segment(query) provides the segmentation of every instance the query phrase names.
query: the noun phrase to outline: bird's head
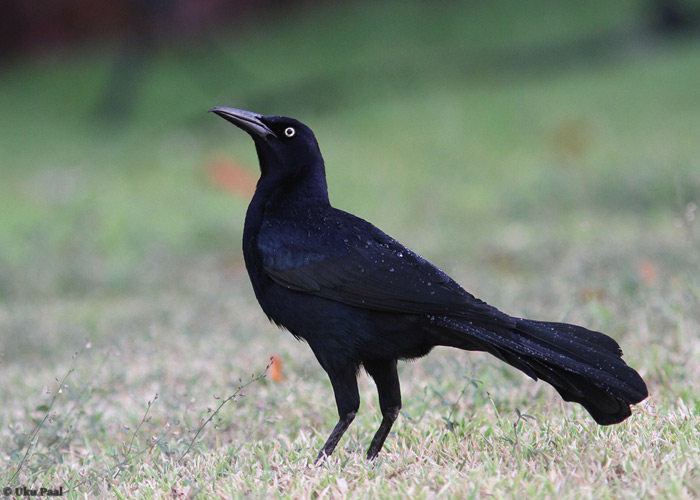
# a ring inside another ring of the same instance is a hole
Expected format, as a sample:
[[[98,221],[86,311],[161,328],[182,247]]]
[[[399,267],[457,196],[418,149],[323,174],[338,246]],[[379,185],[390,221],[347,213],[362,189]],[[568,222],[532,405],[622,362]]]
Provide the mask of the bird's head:
[[[279,116],[268,116],[234,108],[216,107],[210,110],[248,133],[254,140],[260,163],[262,175],[271,174],[278,176],[295,175],[307,173],[320,173],[325,176],[323,161],[317,141],[311,129],[296,119]]]

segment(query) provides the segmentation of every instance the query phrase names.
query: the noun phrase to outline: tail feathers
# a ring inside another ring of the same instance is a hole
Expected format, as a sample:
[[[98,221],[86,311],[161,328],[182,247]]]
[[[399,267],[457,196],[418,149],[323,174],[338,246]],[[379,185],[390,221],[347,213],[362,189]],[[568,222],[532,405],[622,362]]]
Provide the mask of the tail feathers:
[[[607,425],[621,422],[632,414],[629,406],[645,399],[648,394],[646,385],[637,372],[628,366],[621,358],[622,352],[617,342],[604,334],[574,325],[518,319],[506,326],[482,326],[452,318],[444,318],[443,324],[448,330],[447,343],[456,347],[487,351],[522,371],[535,380],[541,379],[551,384],[565,400],[580,403],[600,425]]]

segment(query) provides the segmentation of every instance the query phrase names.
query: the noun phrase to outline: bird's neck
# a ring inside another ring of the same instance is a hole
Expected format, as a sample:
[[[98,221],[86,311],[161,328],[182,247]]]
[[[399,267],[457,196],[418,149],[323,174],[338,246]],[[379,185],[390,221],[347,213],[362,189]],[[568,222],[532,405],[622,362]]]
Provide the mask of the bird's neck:
[[[311,173],[283,176],[263,169],[254,194],[247,211],[245,220],[243,236],[243,253],[248,271],[251,276],[263,275],[257,247],[257,237],[262,226],[265,221],[293,219],[301,212],[322,210],[330,207],[324,169],[314,169]],[[260,293],[253,279],[256,295]]]
[[[316,165],[299,165],[292,169],[269,169],[263,168],[256,190],[255,197],[260,198],[266,206],[282,206],[290,204],[298,205],[303,204],[330,205],[324,166],[322,162]]]
[[[274,171],[262,168],[262,173],[247,212],[246,223],[247,237],[256,234],[265,218],[273,218],[284,219],[301,210],[325,208],[330,206],[325,175],[325,171],[321,168],[300,169],[292,173],[288,171],[278,170]]]

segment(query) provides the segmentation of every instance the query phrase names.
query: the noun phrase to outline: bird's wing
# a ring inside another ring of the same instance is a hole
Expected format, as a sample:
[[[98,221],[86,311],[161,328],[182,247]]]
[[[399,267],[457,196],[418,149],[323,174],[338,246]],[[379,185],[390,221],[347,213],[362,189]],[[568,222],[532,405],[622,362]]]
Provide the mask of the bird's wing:
[[[441,315],[454,315],[486,321],[503,321],[507,316],[467,292],[445,273],[415,253],[364,220],[353,218],[353,224],[333,224],[335,232],[319,231],[317,225],[300,232],[298,227],[285,228],[277,226],[272,230],[260,231],[257,245],[261,249],[264,270],[272,280],[286,288],[319,296],[353,306],[382,311],[416,314]]]

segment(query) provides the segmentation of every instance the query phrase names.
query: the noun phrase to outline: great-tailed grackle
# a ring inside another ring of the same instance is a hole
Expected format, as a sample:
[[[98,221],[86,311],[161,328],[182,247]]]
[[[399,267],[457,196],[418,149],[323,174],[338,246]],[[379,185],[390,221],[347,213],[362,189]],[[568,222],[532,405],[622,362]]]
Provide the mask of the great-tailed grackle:
[[[354,418],[360,403],[356,376],[362,366],[377,384],[382,420],[366,454],[369,460],[378,454],[402,406],[396,360],[424,357],[436,345],[490,353],[533,378],[548,381],[565,400],[582,404],[599,425],[617,424],[631,415],[629,405],[642,401],[649,394],[642,378],[621,359],[622,351],[612,337],[571,324],[534,321],[510,316],[474,297],[439,269],[365,220],[331,206],[328,196],[324,162],[312,130],[293,118],[262,115],[237,109],[217,107],[210,110],[247,132],[254,140],[262,172],[245,218],[243,245],[245,263],[257,299],[270,320],[307,342],[331,380],[340,419],[321,449],[316,462],[331,454]]]

